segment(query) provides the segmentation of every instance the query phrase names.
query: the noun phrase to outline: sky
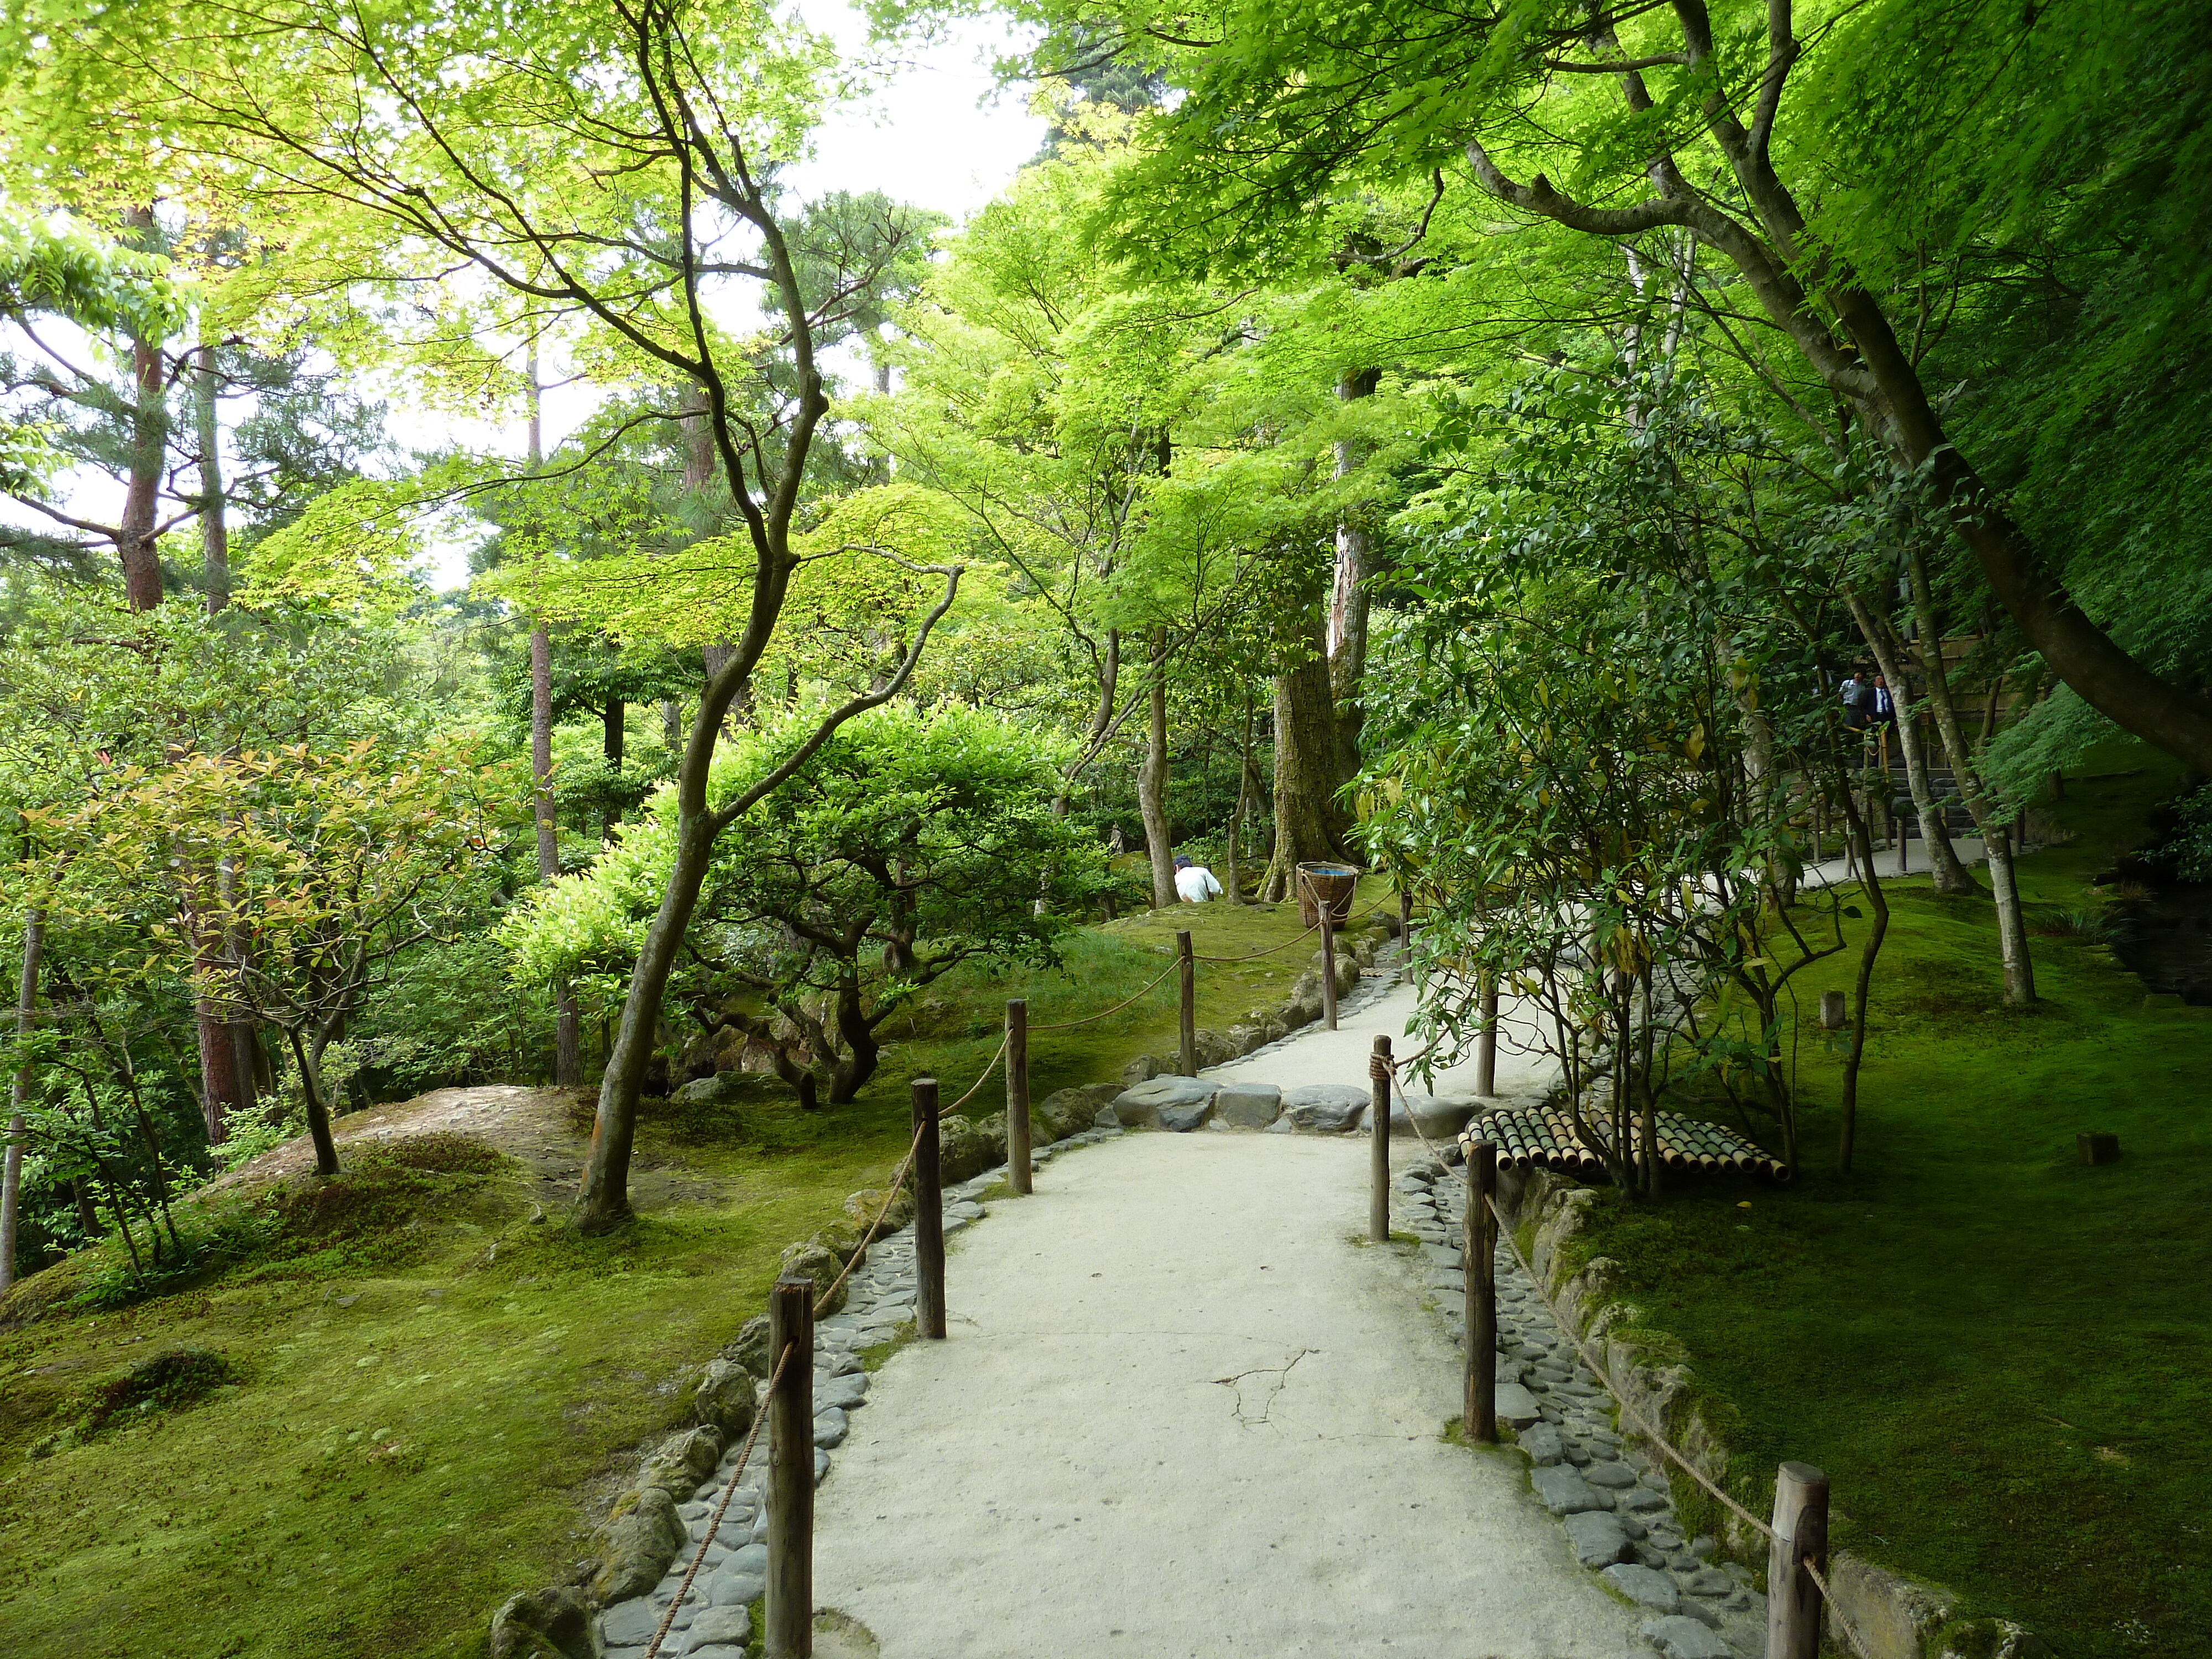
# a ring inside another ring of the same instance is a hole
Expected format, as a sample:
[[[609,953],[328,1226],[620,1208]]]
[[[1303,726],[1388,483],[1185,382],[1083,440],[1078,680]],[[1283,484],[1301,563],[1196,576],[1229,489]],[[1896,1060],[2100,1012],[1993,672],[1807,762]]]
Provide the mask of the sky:
[[[843,61],[872,66],[866,94],[830,111],[817,133],[813,155],[786,175],[802,198],[836,190],[872,190],[961,220],[992,199],[1041,146],[1047,123],[1029,112],[1026,88],[999,88],[989,60],[1008,44],[1004,19],[964,20],[928,46],[887,56],[870,46],[865,20],[844,0],[797,0],[796,10],[807,24],[835,40]],[[407,448],[427,449],[451,442],[521,456],[525,439],[520,422],[508,428],[423,410],[394,388],[390,398],[390,430]],[[585,387],[550,391],[544,400],[544,441],[550,449],[588,416],[595,395]],[[86,518],[112,524],[119,515],[120,484],[102,476],[79,474],[66,504]],[[430,550],[434,581],[442,589],[466,583],[466,543],[441,542]],[[21,524],[42,522],[28,509],[0,501],[0,516]],[[73,330],[56,330],[57,339],[72,348],[80,343]]]
[[[998,85],[990,60],[1007,47],[1007,27],[1003,19],[964,19],[929,46],[887,55],[869,43],[865,18],[844,0],[799,0],[795,10],[808,25],[835,41],[842,61],[873,68],[868,94],[830,111],[816,134],[812,157],[786,174],[793,191],[804,199],[836,190],[874,191],[960,221],[995,197],[1042,146],[1048,123],[1028,112],[1029,88]],[[392,407],[392,427],[415,448],[448,440],[521,456],[523,434],[410,408],[398,398]],[[550,450],[587,418],[597,396],[586,387],[550,392],[544,399],[544,442]],[[441,542],[430,550],[434,584],[441,589],[466,586],[468,545]],[[833,358],[825,364],[832,374],[860,374],[859,361],[841,364]]]

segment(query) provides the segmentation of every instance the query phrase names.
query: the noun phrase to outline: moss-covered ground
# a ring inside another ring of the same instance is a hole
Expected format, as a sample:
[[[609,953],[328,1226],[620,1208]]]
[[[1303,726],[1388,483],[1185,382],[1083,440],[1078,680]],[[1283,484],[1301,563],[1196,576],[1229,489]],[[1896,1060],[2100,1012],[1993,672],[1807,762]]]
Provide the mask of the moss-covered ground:
[[[1818,1049],[1806,1056],[1807,1170],[1784,1191],[1702,1183],[1647,1208],[1607,1199],[1592,1247],[1621,1262],[1641,1322],[1680,1336],[1702,1382],[1734,1406],[1735,1479],[1747,1505],[1764,1513],[1776,1462],[1789,1456],[1820,1465],[1833,1480],[1835,1543],[1963,1592],[1972,1611],[2016,1618],[2072,1659],[2207,1652],[2212,1613],[2212,1023],[2146,1008],[2142,984],[2068,919],[2102,902],[2089,878],[2145,835],[2144,812],[2179,781],[2158,759],[2135,750],[2100,754],[2057,808],[2077,837],[2022,861],[2041,1000],[2024,1010],[2003,1006],[1990,902],[1934,897],[1925,878],[1887,886],[1894,918],[1878,972],[1853,1171],[1832,1170],[1841,1056]],[[2124,1156],[2104,1168],[2075,1161],[2077,1131],[2117,1131]],[[1825,963],[1800,1000],[1848,981],[1856,951]]]
[[[106,1659],[481,1655],[490,1610],[508,1594],[562,1578],[587,1549],[592,1504],[630,1470],[635,1447],[676,1422],[682,1379],[761,1308],[781,1250],[839,1215],[846,1194],[884,1182],[906,1146],[910,1079],[933,1072],[949,1101],[976,1078],[997,1046],[1005,997],[1025,994],[1039,1025],[1110,1007],[1169,964],[1175,927],[1190,927],[1200,953],[1236,956],[1293,939],[1296,907],[1234,909],[1216,903],[1074,933],[1062,971],[955,976],[904,1020],[881,1070],[853,1103],[802,1114],[772,1085],[742,1105],[708,1109],[650,1104],[637,1144],[638,1189],[659,1194],[617,1236],[588,1239],[562,1225],[561,1188],[589,1118],[580,1104],[501,1155],[450,1121],[406,1156],[378,1156],[349,1142],[345,1176],[231,1189],[185,1212],[187,1231],[229,1230],[237,1257],[185,1291],[115,1310],[72,1305],[88,1286],[114,1276],[120,1246],[88,1252],[25,1283],[0,1316],[0,1653]],[[1177,994],[1173,974],[1127,1010],[1091,1025],[1032,1038],[1035,1092],[1115,1077],[1133,1055],[1174,1048]],[[1310,955],[1303,944],[1251,963],[1200,971],[1200,1022],[1217,1025],[1281,995]],[[144,1360],[186,1348],[219,1356],[222,1365],[176,1364],[128,1380]],[[994,1078],[969,1107],[978,1115],[1004,1103]],[[1389,900],[1371,882],[1361,908]]]

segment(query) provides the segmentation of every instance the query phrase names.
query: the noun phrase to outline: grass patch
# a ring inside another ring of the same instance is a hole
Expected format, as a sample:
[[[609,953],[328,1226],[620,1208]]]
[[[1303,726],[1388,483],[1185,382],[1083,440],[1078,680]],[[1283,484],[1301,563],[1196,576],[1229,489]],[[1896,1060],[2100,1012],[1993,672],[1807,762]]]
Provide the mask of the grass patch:
[[[1775,1462],[1790,1456],[1821,1465],[1834,1480],[1836,1543],[1960,1590],[1976,1612],[2015,1618],[2075,1659],[2192,1651],[2212,1621],[2212,1525],[2203,1518],[2203,1422],[2212,1405],[2212,1331],[2205,1319],[2212,1268],[2212,1121],[2203,1088],[2212,1031],[2144,1010],[2142,983],[2122,969],[2092,927],[2047,932],[2035,941],[2039,1006],[2005,1008],[1988,900],[1937,899],[1923,878],[1889,887],[1894,919],[1877,976],[1853,1173],[1832,1171],[1840,1054],[1809,1044],[1802,1054],[1808,1167],[1789,1190],[1750,1194],[1739,1182],[1685,1182],[1656,1207],[1601,1197],[1590,1246],[1619,1261],[1640,1324],[1680,1339],[1700,1378],[1741,1414],[1727,1425],[1739,1498],[1764,1514]],[[2093,908],[2091,878],[2143,836],[2143,814],[2176,781],[2168,768],[2136,757],[2105,783],[2069,778],[2065,812],[2080,838],[2021,861],[2025,897],[2058,913]],[[2076,1131],[2117,1130],[2121,1162],[2094,1170],[2075,1161]],[[1798,997],[1844,986],[1856,964],[1844,957],[1821,964]]]
[[[1296,906],[1260,910],[1214,904],[1072,934],[1063,971],[1017,979],[968,968],[933,987],[854,1103],[807,1113],[773,1082],[716,1109],[648,1102],[638,1129],[633,1179],[641,1218],[614,1237],[585,1239],[558,1224],[568,1163],[550,1180],[466,1134],[345,1146],[346,1173],[179,1206],[179,1231],[202,1243],[188,1280],[149,1297],[121,1291],[120,1243],[82,1253],[18,1287],[0,1337],[0,1548],[13,1569],[0,1586],[0,1652],[139,1659],[153,1631],[164,1659],[478,1659],[492,1609],[510,1594],[562,1580],[589,1548],[594,1508],[630,1470],[637,1445],[675,1425],[684,1378],[763,1308],[782,1248],[841,1218],[847,1194],[884,1185],[908,1141],[910,1079],[931,1073],[957,1098],[997,1048],[1006,997],[1030,999],[1033,1094],[1115,1077],[1135,1054],[1171,1048],[1177,1026],[1174,975],[1117,1015],[1069,1031],[1034,1027],[1110,1007],[1159,972],[1176,925],[1191,928],[1201,953],[1236,955],[1298,933]],[[91,1400],[146,1360],[186,1349],[222,1357],[230,1379],[201,1390],[177,1374],[167,1404],[110,1412],[100,1431],[32,1459],[29,1448],[82,1419]],[[1297,946],[1238,969],[1200,969],[1200,1022],[1218,1024],[1282,994],[1310,952]],[[1004,1087],[994,1079],[966,1109],[979,1116],[1004,1107]],[[861,1356],[872,1371],[911,1334],[909,1328]]]

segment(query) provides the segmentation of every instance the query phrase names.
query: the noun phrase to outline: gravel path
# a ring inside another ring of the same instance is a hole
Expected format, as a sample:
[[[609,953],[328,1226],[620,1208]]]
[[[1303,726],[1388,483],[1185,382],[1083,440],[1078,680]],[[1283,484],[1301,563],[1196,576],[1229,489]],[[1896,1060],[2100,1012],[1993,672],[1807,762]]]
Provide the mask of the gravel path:
[[[1649,1652],[1634,1613],[1578,1567],[1566,1536],[1530,1492],[1523,1458],[1449,1445],[1440,1430],[1458,1410],[1458,1358],[1440,1322],[1418,1307],[1423,1265],[1408,1253],[1363,1244],[1366,1145],[1358,1138],[1143,1133],[1069,1152],[1041,1170],[1033,1199],[1000,1199],[953,1243],[948,1274],[949,1340],[908,1345],[878,1373],[818,1494],[815,1592],[875,1631],[886,1659],[1054,1656],[1416,1655],[1443,1659],[1565,1659]]]

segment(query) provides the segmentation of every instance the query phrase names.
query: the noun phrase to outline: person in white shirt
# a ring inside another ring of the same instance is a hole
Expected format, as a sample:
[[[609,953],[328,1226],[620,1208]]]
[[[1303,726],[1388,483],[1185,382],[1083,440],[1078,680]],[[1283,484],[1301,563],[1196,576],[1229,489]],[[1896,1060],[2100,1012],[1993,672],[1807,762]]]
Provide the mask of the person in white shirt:
[[[1176,886],[1180,899],[1185,902],[1202,903],[1223,894],[1224,890],[1208,869],[1180,854],[1176,860]]]

